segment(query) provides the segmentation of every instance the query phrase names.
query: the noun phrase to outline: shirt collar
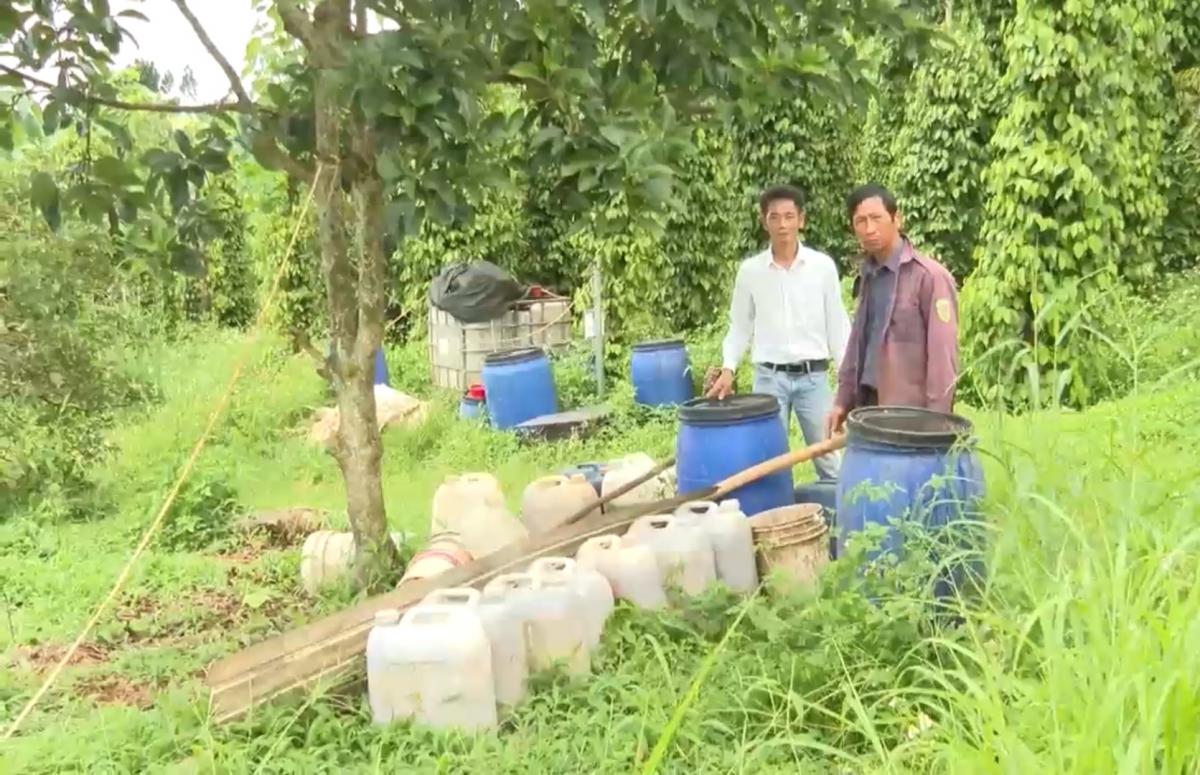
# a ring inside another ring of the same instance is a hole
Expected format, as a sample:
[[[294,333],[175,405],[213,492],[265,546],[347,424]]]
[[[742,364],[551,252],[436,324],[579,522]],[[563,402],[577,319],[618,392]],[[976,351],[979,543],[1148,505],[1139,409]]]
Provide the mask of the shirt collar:
[[[798,243],[797,246],[795,259],[792,265],[786,269],[775,262],[773,253],[769,245],[763,255],[766,266],[780,271],[790,271],[803,263],[804,253],[804,247],[802,243]]]
[[[867,274],[874,274],[884,267],[894,273],[897,273],[907,246],[907,240],[902,234],[898,240],[891,253],[887,262],[880,266],[869,256],[864,257],[863,262],[863,268]]]

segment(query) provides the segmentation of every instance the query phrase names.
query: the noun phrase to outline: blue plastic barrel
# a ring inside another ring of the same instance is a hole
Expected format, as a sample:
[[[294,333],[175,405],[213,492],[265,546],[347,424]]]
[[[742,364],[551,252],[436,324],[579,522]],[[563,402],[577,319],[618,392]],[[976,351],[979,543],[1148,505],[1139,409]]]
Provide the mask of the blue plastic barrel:
[[[546,353],[541,348],[520,348],[490,354],[485,357],[481,372],[481,378],[486,396],[489,419],[496,429],[509,429],[528,420],[559,411],[551,366]]]
[[[558,473],[565,476],[579,475],[584,477],[594,488],[598,496],[601,494],[604,476],[609,467],[607,463],[601,463],[592,462],[588,463],[582,463],[562,469]]]
[[[837,479],[824,479],[802,483],[794,488],[794,499],[796,504],[816,504],[822,507],[827,521],[831,528],[829,537],[830,547],[830,557],[836,560],[836,513]]]
[[[676,445],[677,491],[682,494],[709,487],[737,473],[788,451],[788,438],[780,417],[778,401],[773,396],[761,394],[736,394],[723,399],[699,398],[687,401],[679,409],[679,427]],[[791,505],[794,501],[792,471],[788,468],[737,489],[725,497],[739,499],[744,514],[751,516],[770,509]]]
[[[373,385],[381,385],[390,386],[390,381],[385,356],[381,346],[374,354],[373,371]],[[332,357],[334,353],[334,345],[331,343],[328,350],[328,356]]]
[[[836,510],[838,556],[844,555],[846,538],[872,523],[888,527],[888,534],[879,551],[871,553],[870,560],[887,551],[903,557],[902,537],[889,524],[890,519],[915,520],[927,528],[935,539],[952,538],[954,551],[971,548],[964,542],[972,533],[964,522],[979,520],[979,504],[985,489],[982,467],[973,444],[973,427],[969,420],[959,416],[903,407],[867,407],[852,411],[847,420],[847,442],[838,480]],[[951,577],[961,584],[963,571],[982,572],[976,561],[969,565],[956,565],[935,582],[935,595],[945,598],[951,591]]]
[[[648,406],[668,406],[681,404],[693,398],[693,386],[686,347],[683,341],[677,339],[645,342],[633,345],[630,363],[630,376],[634,389],[635,403]]]

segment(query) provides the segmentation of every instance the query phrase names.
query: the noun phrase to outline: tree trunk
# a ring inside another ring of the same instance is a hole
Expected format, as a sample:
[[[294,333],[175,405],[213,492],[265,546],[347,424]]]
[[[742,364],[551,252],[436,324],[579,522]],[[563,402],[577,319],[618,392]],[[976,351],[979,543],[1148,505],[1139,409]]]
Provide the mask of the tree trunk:
[[[314,96],[316,119],[316,156],[325,165],[316,184],[322,269],[325,277],[333,348],[331,370],[340,416],[338,436],[330,448],[343,474],[346,490],[347,512],[357,549],[356,577],[361,587],[374,591],[393,581],[400,562],[398,550],[390,540],[383,497],[381,472],[382,446],[373,391],[373,354],[382,336],[382,304],[375,299],[382,296],[383,280],[364,250],[357,278],[349,253],[343,180],[347,167],[353,169],[362,165],[346,164],[341,148],[349,111],[343,108],[336,62],[320,61],[321,53],[349,44],[345,35],[350,19],[349,0],[325,0],[314,15],[314,34],[324,40],[311,50],[317,69]],[[359,235],[363,234],[366,211],[358,207]]]

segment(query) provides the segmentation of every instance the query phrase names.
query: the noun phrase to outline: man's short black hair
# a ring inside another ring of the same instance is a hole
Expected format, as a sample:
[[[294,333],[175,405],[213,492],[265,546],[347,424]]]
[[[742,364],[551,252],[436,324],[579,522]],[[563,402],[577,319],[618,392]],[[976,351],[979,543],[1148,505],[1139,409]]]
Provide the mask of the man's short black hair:
[[[804,197],[799,188],[789,185],[775,185],[764,190],[759,197],[760,212],[765,214],[772,203],[781,200],[789,200],[794,203],[798,211],[804,211]]]
[[[870,183],[858,187],[849,194],[846,200],[847,218],[852,221],[855,213],[859,206],[866,201],[873,198],[879,198],[890,216],[895,216],[898,211],[897,201],[892,193],[884,186],[874,183]]]

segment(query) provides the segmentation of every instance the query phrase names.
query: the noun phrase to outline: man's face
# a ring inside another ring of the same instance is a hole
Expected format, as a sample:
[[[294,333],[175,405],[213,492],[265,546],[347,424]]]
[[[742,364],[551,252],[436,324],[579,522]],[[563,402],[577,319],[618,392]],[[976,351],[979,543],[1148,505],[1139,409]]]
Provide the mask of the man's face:
[[[804,215],[790,199],[779,199],[769,203],[766,210],[762,215],[762,225],[767,232],[773,244],[794,242],[797,238],[798,232],[804,227]]]
[[[899,214],[891,215],[879,197],[872,197],[859,204],[852,217],[852,227],[863,250],[872,254],[880,254],[892,248],[899,233]]]

